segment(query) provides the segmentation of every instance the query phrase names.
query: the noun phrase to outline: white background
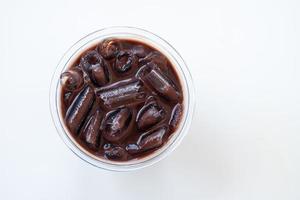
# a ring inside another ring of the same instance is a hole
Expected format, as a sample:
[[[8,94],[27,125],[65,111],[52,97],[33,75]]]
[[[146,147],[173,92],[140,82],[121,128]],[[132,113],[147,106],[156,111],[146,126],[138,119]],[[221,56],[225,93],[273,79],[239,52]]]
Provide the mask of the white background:
[[[256,200],[300,199],[300,22],[300,2],[296,0],[262,0],[240,1],[229,0],[191,1],[166,1],[158,0],[140,1],[73,1],[8,1],[0,0],[0,7],[0,163],[0,199],[52,200],[57,199],[120,199],[125,200],[144,199],[148,200],[159,199]],[[78,158],[66,147],[59,137],[51,120],[48,102],[50,80],[55,68],[64,52],[76,41],[87,34],[101,28],[116,25],[126,25],[144,28],[158,34],[169,42],[181,53],[192,73],[196,88],[197,106],[194,119],[189,133],[180,146],[171,156],[151,167],[130,173],[116,173],[104,171],[91,166]]]

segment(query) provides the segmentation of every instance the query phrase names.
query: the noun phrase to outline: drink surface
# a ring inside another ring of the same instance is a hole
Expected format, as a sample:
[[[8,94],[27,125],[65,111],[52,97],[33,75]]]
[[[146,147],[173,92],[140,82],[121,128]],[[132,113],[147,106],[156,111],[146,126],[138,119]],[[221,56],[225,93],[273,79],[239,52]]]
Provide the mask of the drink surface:
[[[176,130],[182,117],[183,109],[183,97],[181,84],[175,69],[167,57],[159,51],[147,44],[139,41],[114,38],[105,40],[83,52],[67,70],[62,73],[60,78],[61,90],[61,111],[63,120],[71,135],[79,145],[99,158],[120,161],[124,161],[141,158],[152,153],[164,145]]]

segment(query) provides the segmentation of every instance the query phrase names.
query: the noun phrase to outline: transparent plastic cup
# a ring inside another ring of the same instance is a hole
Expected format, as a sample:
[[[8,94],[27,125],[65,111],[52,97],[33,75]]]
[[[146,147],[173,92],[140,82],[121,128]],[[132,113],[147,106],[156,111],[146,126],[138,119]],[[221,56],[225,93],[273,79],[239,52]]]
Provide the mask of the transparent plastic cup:
[[[68,49],[59,62],[52,79],[50,91],[50,108],[53,121],[59,135],[70,150],[83,160],[99,168],[114,171],[130,171],[146,167],[158,162],[170,154],[180,143],[187,133],[191,123],[194,110],[194,106],[195,102],[193,82],[190,72],[181,56],[179,54],[170,44],[160,37],[148,31],[142,29],[131,27],[111,27],[96,31],[88,35],[81,39]],[[99,158],[82,148],[71,135],[63,122],[63,119],[61,114],[60,95],[61,86],[60,85],[60,74],[68,68],[78,56],[87,49],[103,40],[111,37],[115,38],[130,39],[137,40],[148,44],[154,47],[163,53],[172,63],[179,77],[183,91],[183,108],[184,108],[181,122],[179,124],[177,129],[163,146],[154,152],[145,157],[127,161],[118,162]]]

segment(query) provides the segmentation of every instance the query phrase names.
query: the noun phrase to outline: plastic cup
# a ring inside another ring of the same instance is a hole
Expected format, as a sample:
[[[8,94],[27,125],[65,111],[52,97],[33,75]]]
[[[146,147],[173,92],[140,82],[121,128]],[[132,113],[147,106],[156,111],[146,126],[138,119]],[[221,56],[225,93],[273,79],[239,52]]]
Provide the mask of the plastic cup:
[[[148,31],[142,29],[131,27],[112,27],[99,30],[85,36],[68,49],[59,62],[52,79],[50,90],[50,108],[53,121],[59,135],[70,150],[83,160],[99,168],[114,171],[130,171],[146,167],[158,162],[169,155],[177,147],[188,132],[191,123],[195,105],[194,88],[192,78],[189,70],[184,61],[175,48],[162,38]],[[154,47],[163,53],[172,63],[178,75],[182,86],[183,94],[183,112],[182,119],[177,129],[163,146],[154,152],[145,157],[140,158],[128,161],[113,161],[99,158],[87,151],[77,143],[75,139],[71,135],[65,125],[64,125],[60,109],[60,92],[61,88],[60,83],[60,74],[68,68],[79,55],[90,47],[98,43],[103,40],[111,37],[116,38],[137,40],[148,44]]]

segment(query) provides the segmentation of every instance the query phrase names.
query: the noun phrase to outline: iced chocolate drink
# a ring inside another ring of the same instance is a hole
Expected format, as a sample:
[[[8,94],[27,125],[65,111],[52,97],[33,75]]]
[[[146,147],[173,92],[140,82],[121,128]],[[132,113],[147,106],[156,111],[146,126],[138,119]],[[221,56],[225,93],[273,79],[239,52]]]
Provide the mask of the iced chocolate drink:
[[[181,83],[173,65],[164,54],[144,42],[114,38],[105,40],[83,52],[68,69],[61,74],[61,113],[65,124],[70,134],[80,146],[99,158],[120,161],[126,161],[143,157],[152,153],[164,145],[176,130],[182,117],[183,107],[183,99]]]

